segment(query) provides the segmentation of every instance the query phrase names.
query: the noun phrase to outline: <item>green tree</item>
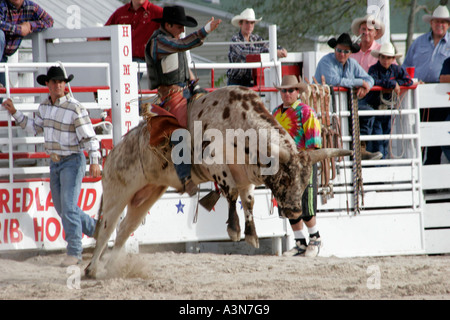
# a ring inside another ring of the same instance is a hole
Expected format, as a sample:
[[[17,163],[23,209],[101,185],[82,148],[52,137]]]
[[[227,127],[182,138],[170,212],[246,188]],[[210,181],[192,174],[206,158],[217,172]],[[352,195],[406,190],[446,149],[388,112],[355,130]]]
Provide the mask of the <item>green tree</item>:
[[[255,11],[258,17],[263,16],[263,21],[274,23],[279,27],[278,34],[278,42],[284,46],[290,51],[295,51],[304,40],[321,35],[336,35],[346,32],[350,32],[351,21],[355,18],[366,15],[367,5],[367,0],[334,0],[322,1],[300,0],[279,0],[275,1],[259,0],[235,1],[233,12],[241,12],[244,8],[252,7]],[[400,22],[406,25],[407,40],[406,41],[407,49],[411,45],[418,20],[419,14],[431,13],[439,4],[446,5],[448,0],[391,0],[391,22],[399,17],[394,13],[398,11],[405,13],[408,18]],[[265,35],[264,30],[258,29],[258,34]],[[297,40],[293,41],[293,37],[297,37]]]

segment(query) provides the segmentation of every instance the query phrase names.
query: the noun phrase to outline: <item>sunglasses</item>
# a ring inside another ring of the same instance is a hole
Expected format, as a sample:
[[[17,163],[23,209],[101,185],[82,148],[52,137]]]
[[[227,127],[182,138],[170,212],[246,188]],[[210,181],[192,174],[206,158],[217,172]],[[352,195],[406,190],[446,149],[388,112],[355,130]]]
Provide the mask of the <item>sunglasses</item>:
[[[347,54],[351,53],[351,50],[345,50],[338,48],[334,49],[337,51],[335,52]]]
[[[286,92],[292,93],[298,89],[294,89],[290,88],[292,89],[283,89],[279,90],[283,93],[287,93]]]

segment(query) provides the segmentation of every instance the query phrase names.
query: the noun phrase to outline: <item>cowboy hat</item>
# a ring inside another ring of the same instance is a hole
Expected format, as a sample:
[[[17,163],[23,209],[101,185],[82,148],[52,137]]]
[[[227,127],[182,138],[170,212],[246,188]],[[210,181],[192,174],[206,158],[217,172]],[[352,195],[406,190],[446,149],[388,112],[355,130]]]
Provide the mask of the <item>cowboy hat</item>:
[[[47,75],[42,74],[37,77],[37,82],[41,85],[46,86],[46,82],[48,82],[51,80],[62,80],[67,83],[71,81],[74,77],[71,73],[66,79],[63,69],[59,67],[52,67],[48,69]]]
[[[359,45],[355,43],[353,43],[349,35],[350,34],[344,33],[340,35],[338,39],[334,38],[331,39],[327,42],[330,47],[334,49],[338,44],[340,44],[351,47],[350,48],[352,53],[357,53],[360,49]]]
[[[239,27],[239,22],[242,20],[253,21],[256,23],[261,21],[262,19],[263,18],[256,19],[254,10],[251,8],[247,8],[238,15],[232,18],[231,22],[233,26],[238,27]]]
[[[375,40],[381,39],[380,38],[384,35],[385,31],[385,25],[381,20],[377,19],[372,15],[366,15],[365,17],[361,17],[356,19],[352,21],[351,29],[354,35],[359,36],[360,32],[360,26],[363,22],[367,24],[369,29],[372,29],[374,26],[377,31],[377,35],[376,33]]]
[[[284,75],[282,79],[281,85],[279,86],[274,85],[275,88],[280,91],[282,89],[298,88],[300,92],[301,91],[306,91],[308,87],[309,86],[305,83],[301,81],[301,76],[300,78],[300,82],[296,75]]]
[[[196,27],[198,24],[196,20],[192,17],[188,16],[185,15],[185,11],[183,7],[175,5],[173,6],[165,6],[163,9],[163,14],[162,18],[156,18],[151,20],[159,23],[163,23],[165,22],[169,23],[178,24],[187,27]]]
[[[376,58],[379,58],[380,55],[384,55],[385,56],[398,58],[402,56],[402,54],[400,53],[396,54],[395,51],[394,47],[391,43],[387,42],[385,43],[383,43],[379,50],[373,50],[371,51],[371,55]]]
[[[439,19],[448,20],[446,21],[450,22],[450,16],[448,8],[445,6],[439,5],[434,11],[432,15],[427,14],[422,17],[423,21],[427,23],[430,23],[432,19]]]

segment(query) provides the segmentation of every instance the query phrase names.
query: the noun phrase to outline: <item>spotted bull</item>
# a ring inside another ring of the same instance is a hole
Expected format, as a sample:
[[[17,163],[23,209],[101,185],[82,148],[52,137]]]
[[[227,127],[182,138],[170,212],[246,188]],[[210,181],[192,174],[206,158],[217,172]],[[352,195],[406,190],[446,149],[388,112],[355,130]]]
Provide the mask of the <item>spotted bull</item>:
[[[253,191],[255,186],[265,185],[272,191],[284,216],[288,218],[297,218],[301,213],[301,199],[311,173],[311,165],[328,157],[349,155],[350,151],[338,149],[325,149],[308,152],[297,151],[294,141],[270,114],[257,94],[247,88],[231,86],[219,89],[198,99],[189,107],[188,126],[192,141],[191,152],[193,156],[192,179],[197,184],[209,181],[216,181],[229,204],[227,232],[233,241],[240,241],[241,233],[236,208],[236,201],[240,196],[245,216],[245,240],[256,248],[259,244],[252,215],[254,199]],[[99,221],[97,241],[91,262],[86,269],[86,276],[95,277],[98,260],[118,222],[121,213],[127,206],[127,213],[119,228],[115,243],[115,250],[121,249],[129,236],[139,225],[153,204],[164,194],[169,186],[179,190],[183,188],[174,169],[171,155],[172,149],[168,143],[163,143],[155,148],[149,146],[149,133],[146,122],[142,122],[128,133],[115,147],[109,155],[103,171],[102,217]],[[223,138],[231,135],[231,139],[223,139],[222,144],[225,151],[218,160],[218,137],[204,139],[208,133],[216,134],[221,133]],[[248,132],[257,132],[258,143],[251,142]],[[240,133],[247,134],[243,143],[239,143]],[[261,132],[270,132],[263,139]],[[210,156],[198,159],[197,154]],[[198,138],[199,129],[203,137]],[[210,148],[214,143],[217,148]],[[216,156],[213,162],[209,161]]]

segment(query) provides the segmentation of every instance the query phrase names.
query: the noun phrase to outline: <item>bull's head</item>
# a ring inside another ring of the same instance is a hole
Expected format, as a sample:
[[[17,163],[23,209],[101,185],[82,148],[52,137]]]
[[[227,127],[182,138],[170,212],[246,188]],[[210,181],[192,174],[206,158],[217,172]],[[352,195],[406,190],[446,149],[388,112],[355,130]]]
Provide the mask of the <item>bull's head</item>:
[[[310,178],[313,164],[328,158],[346,156],[350,155],[352,151],[340,149],[321,149],[312,151],[303,151],[292,153],[286,151],[280,150],[279,155],[279,169],[277,173],[266,177],[265,183],[272,191],[277,201],[279,210],[282,216],[291,219],[297,219],[302,213],[302,196]]]

